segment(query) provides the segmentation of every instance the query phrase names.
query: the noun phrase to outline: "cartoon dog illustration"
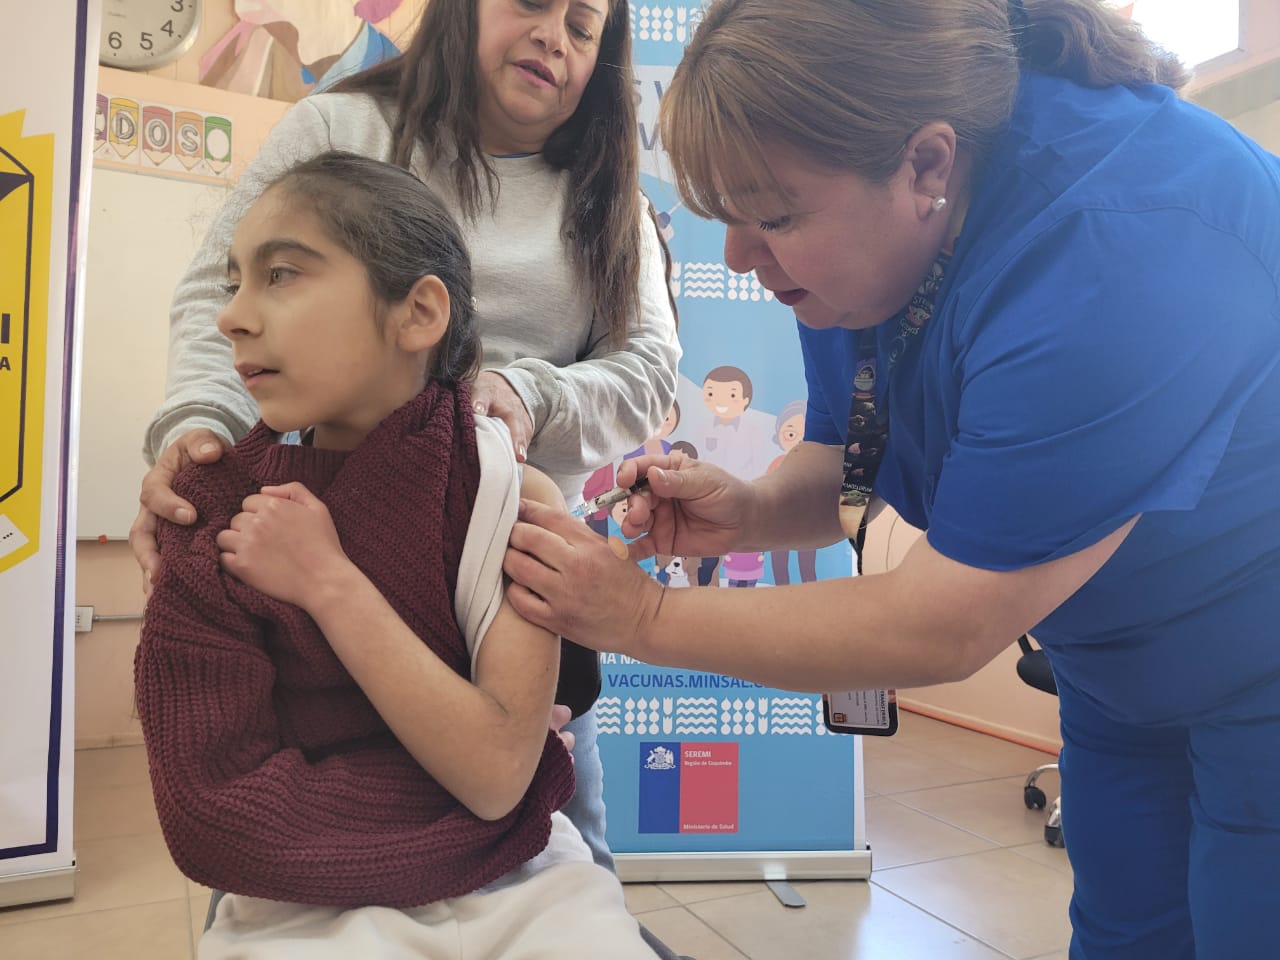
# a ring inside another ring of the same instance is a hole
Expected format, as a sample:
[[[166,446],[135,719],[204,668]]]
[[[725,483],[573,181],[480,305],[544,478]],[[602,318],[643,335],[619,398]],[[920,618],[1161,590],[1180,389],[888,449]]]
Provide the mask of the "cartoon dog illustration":
[[[690,587],[690,580],[685,568],[686,557],[673,556],[670,561],[663,569],[668,578],[667,586],[674,588]]]

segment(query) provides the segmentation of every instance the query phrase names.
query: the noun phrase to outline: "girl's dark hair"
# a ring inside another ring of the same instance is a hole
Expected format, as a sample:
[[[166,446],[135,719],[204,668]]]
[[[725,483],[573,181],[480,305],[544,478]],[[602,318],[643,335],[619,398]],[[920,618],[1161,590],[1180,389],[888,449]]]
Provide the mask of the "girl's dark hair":
[[[607,320],[612,342],[621,342],[639,310],[640,238],[643,210],[638,197],[638,140],[633,84],[628,0],[608,0],[608,15],[600,39],[597,63],[575,113],[550,136],[542,150],[545,161],[554,169],[569,171],[571,186],[561,224],[581,280],[589,287],[594,315]],[[393,162],[408,169],[414,149],[420,145],[429,167],[453,156],[453,175],[465,216],[475,218],[487,193],[491,203],[499,186],[493,166],[481,148],[478,114],[476,53],[478,30],[476,0],[429,0],[408,48],[399,56],[334,85],[333,92],[365,92],[395,103],[398,110],[393,131]],[[481,173],[488,191],[481,189]]]
[[[427,378],[452,383],[473,378],[480,365],[480,343],[474,322],[471,262],[456,222],[437,195],[413,175],[393,165],[351,153],[327,152],[297,164],[274,180],[270,186],[306,203],[306,209],[318,218],[332,239],[365,267],[375,298],[382,304],[400,303],[423,276],[434,275],[443,283],[449,295],[450,315],[447,332],[435,349]]]

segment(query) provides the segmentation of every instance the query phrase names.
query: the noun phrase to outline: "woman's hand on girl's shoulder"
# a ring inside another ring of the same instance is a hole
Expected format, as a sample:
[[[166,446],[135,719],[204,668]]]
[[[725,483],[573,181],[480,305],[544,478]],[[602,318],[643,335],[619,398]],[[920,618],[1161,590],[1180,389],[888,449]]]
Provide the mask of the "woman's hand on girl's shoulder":
[[[534,430],[532,419],[521,398],[507,380],[498,372],[490,370],[480,372],[471,388],[473,410],[477,415],[493,417],[503,421],[511,434],[517,461],[522,463],[526,461]]]
[[[162,518],[181,525],[193,524],[197,518],[193,505],[173,492],[174,479],[191,463],[209,464],[220,460],[225,448],[221,439],[210,430],[202,428],[185,432],[164,450],[154,465],[144,476],[140,494],[140,510],[131,527],[128,539],[136,560],[143,573],[144,593],[149,593],[153,582],[159,572],[161,561],[156,542],[156,528],[158,519]]]

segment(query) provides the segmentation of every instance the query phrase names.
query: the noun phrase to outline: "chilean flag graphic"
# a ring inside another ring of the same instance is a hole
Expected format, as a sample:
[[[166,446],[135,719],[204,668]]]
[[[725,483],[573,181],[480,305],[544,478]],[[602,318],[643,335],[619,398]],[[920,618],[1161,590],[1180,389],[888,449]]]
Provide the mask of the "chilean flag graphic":
[[[735,742],[707,742],[703,743],[642,741],[639,745],[639,833],[737,833],[739,804],[739,744]]]

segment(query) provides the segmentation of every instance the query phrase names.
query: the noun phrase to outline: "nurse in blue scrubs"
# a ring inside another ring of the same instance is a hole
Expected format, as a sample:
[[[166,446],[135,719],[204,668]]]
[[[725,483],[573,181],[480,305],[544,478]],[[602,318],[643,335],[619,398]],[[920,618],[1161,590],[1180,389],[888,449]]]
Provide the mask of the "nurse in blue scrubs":
[[[916,686],[966,678],[1029,630],[1048,652],[1060,691],[1064,834],[1075,872],[1071,960],[1243,960],[1275,956],[1274,919],[1280,915],[1280,159],[1177,95],[1185,72],[1119,14],[1093,0],[716,0],[663,98],[662,135],[686,205],[727,225],[726,264],[750,272],[797,316],[809,387],[805,440],[774,473],[748,484],[678,454],[629,460],[617,474],[621,485],[647,473],[648,491],[632,496],[626,526],[634,556],[815,548],[856,534],[870,497],[880,497],[927,534],[886,574],[752,591],[665,591],[579,525],[529,506],[507,556],[511,601],[524,617],[583,643],[660,664],[733,674],[772,686],[808,691]]]

